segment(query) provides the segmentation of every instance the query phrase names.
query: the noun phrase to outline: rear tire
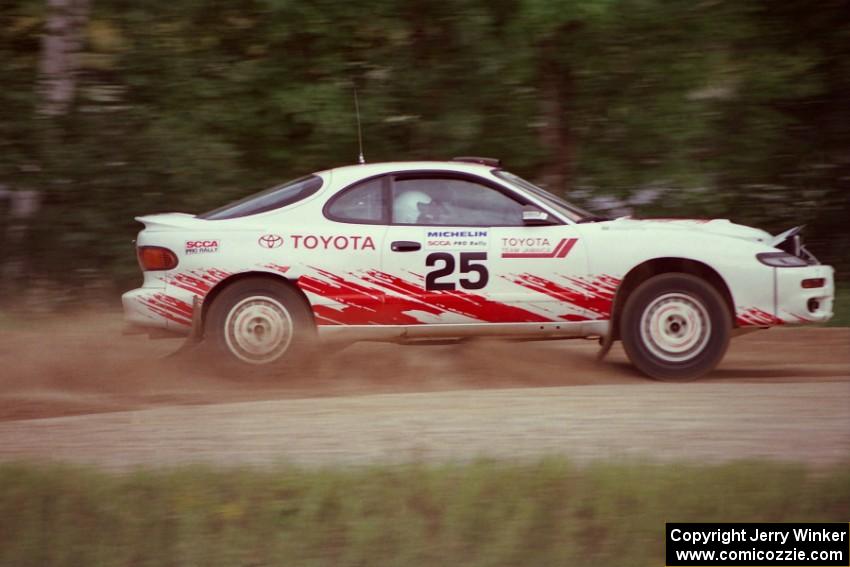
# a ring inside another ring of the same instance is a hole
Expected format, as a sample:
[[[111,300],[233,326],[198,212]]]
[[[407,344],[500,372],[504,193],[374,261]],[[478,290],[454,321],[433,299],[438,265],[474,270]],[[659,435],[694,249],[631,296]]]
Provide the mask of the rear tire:
[[[315,336],[315,328],[309,307],[301,296],[287,284],[266,278],[253,278],[240,281],[228,287],[215,297],[205,320],[205,340],[228,370],[233,369],[255,372],[275,366],[279,363],[301,361],[307,354]]]
[[[714,287],[701,279],[684,273],[669,273],[653,277],[639,285],[626,301],[620,321],[620,334],[627,356],[642,373],[659,380],[693,380],[713,370],[722,359],[728,347],[732,325],[731,315],[723,299]]]

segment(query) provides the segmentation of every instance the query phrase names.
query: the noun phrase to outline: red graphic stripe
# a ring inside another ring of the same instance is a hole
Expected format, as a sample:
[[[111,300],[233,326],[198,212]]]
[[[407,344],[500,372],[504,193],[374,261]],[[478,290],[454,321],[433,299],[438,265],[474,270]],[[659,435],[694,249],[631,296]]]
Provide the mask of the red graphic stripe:
[[[437,297],[430,296],[428,298],[447,310],[483,321],[492,323],[511,322],[551,322],[549,318],[527,310],[487,299],[479,295],[461,291],[441,291]]]
[[[140,300],[151,311],[173,322],[186,326],[191,326],[193,309],[191,305],[187,303],[162,293],[156,293],[151,296]]]
[[[282,274],[286,274],[289,271],[290,267],[288,266],[284,266],[272,263],[268,263],[270,264],[265,264],[264,267],[265,267],[278,272]]]
[[[317,278],[310,276],[301,276],[297,281],[302,290],[327,298],[344,305],[343,309],[336,309],[322,305],[313,305],[314,315],[321,320],[330,321],[336,324],[359,324],[380,323],[380,311],[383,304],[383,296],[371,289],[322,270],[316,270],[324,279]]]
[[[557,255],[558,258],[565,258],[572,249],[576,243],[578,239],[576,238],[572,238],[565,241],[562,249]]]
[[[218,283],[232,274],[228,272],[214,268],[206,270],[193,270],[186,273],[179,273],[175,275],[170,279],[169,283],[174,286],[203,297]]]
[[[215,268],[204,270],[191,270],[187,272],[176,274],[169,279],[169,283],[175,287],[179,288],[194,294],[201,298],[205,297],[214,286],[233,274],[227,271]],[[275,264],[266,264],[265,267],[272,269],[281,273],[285,273],[289,270],[289,266],[283,266]],[[191,318],[192,307],[189,305],[189,317]]]
[[[163,293],[156,293],[140,300],[150,311],[173,322],[186,326],[192,326],[193,305]],[[168,283],[178,288],[189,292],[199,297],[203,297],[218,283],[232,274],[225,271],[214,268],[206,270],[194,270],[184,273],[179,273],[169,278]]]
[[[552,320],[527,310],[490,300],[480,295],[459,291],[428,291],[420,284],[376,270],[367,271],[360,279],[370,285],[361,284],[320,269],[314,268],[318,277],[302,276],[297,283],[303,290],[332,300],[341,304],[342,308],[323,305],[313,305],[317,324],[324,325],[371,324],[422,324],[411,312],[421,312],[437,315],[444,313],[454,313],[485,322],[546,322]]]
[[[556,247],[551,253],[550,257],[558,257],[558,256],[560,252],[565,246],[567,242],[567,239],[563,238],[565,239],[561,239]]]
[[[319,324],[353,325],[358,324],[416,324],[420,322],[415,317],[408,315],[405,311],[416,309],[424,311],[421,305],[413,302],[405,303],[396,302],[388,306],[387,294],[382,290],[357,283],[320,269],[314,268],[320,277],[303,276],[298,279],[298,284],[303,290],[332,300],[343,305],[341,309],[323,305],[314,305],[313,310]]]
[[[589,321],[594,319],[585,316],[571,313],[566,313],[568,314],[561,315],[560,318],[566,321],[575,322]]]
[[[738,313],[736,317],[736,322],[740,327],[757,326],[772,326],[785,324],[783,320],[777,317],[772,314],[757,308],[748,308]]]
[[[386,273],[375,271],[369,271],[369,280],[387,289],[404,295],[409,301],[411,297],[425,298],[425,301],[416,301],[414,309],[421,311],[429,311],[425,308],[438,308],[437,314],[441,311],[453,313],[486,322],[550,322],[549,318],[527,310],[491,300],[483,296],[463,291],[433,290],[426,290],[420,285]],[[398,301],[397,296],[388,296],[388,301]]]
[[[319,315],[317,315],[314,310],[314,319],[317,325],[321,326],[326,325],[340,325],[345,324],[338,321],[332,319],[328,319]]]
[[[595,314],[599,318],[610,318],[614,298],[620,279],[605,275],[594,278],[563,278],[569,283],[565,285],[530,274],[519,274],[511,281],[526,288],[539,292],[559,301]],[[572,314],[561,315],[561,319],[570,320],[581,320],[578,315]]]

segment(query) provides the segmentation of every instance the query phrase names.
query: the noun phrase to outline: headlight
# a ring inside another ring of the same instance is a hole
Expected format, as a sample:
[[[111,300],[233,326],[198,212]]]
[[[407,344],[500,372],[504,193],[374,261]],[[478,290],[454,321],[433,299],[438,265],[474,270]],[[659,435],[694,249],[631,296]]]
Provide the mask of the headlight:
[[[760,253],[755,256],[761,263],[773,267],[802,267],[810,265],[803,259],[786,252],[769,252],[767,253]]]

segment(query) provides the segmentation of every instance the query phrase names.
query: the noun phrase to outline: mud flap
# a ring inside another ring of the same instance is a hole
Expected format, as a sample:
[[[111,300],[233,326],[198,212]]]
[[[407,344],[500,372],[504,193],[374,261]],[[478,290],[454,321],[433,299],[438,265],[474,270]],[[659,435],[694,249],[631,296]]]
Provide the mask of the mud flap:
[[[190,333],[181,346],[174,352],[166,356],[166,358],[175,357],[192,350],[199,345],[203,338],[202,309],[203,300],[199,297],[194,295],[193,302],[192,321]]]
[[[596,358],[596,362],[602,362],[610,350],[613,345],[614,341],[613,336],[613,331],[608,333],[599,339],[600,349],[597,353]]]

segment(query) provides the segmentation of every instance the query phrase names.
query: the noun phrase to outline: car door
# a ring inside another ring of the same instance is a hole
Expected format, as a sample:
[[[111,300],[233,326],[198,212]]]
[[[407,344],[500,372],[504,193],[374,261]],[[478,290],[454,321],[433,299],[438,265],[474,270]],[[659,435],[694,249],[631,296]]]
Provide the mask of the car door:
[[[573,225],[525,226],[522,212],[529,202],[522,196],[481,178],[443,172],[409,172],[392,176],[390,191],[391,215],[383,252],[383,284],[387,286],[386,309],[391,316],[404,316],[408,324],[528,323],[577,320],[580,314],[571,312],[560,293],[557,275],[573,278],[585,277],[587,260]]]
[[[292,242],[287,245],[304,260],[304,272],[298,276],[298,287],[306,293],[312,306],[317,325],[325,327],[331,326],[374,325],[386,324],[383,293],[371,284],[372,274],[380,272],[387,223],[383,179],[372,178],[357,182],[335,195],[323,209],[324,221],[311,226],[301,228],[290,236]]]

